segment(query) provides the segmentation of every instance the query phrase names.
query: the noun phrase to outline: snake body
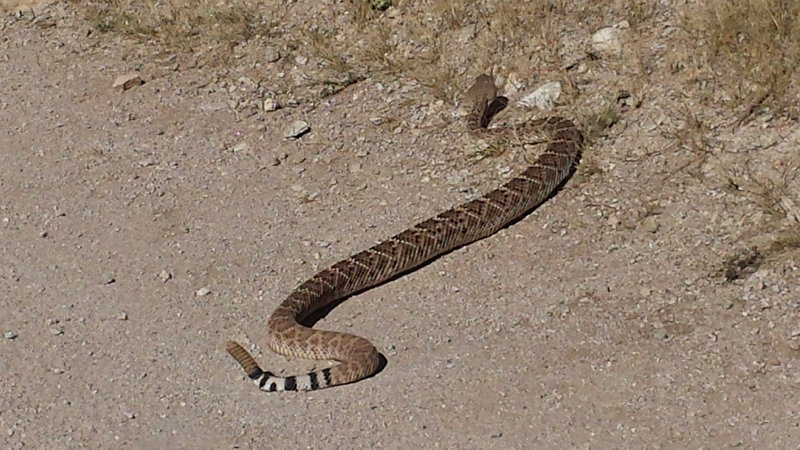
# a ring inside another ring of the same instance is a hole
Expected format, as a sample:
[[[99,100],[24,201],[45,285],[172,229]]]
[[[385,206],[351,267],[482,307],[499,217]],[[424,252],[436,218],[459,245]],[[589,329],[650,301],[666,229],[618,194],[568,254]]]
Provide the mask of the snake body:
[[[275,352],[285,356],[321,360],[336,360],[338,365],[302,375],[279,376],[262,369],[248,352],[234,341],[227,342],[227,350],[262,391],[313,390],[354,382],[377,373],[382,361],[379,352],[367,339],[352,334],[314,329],[304,326],[300,322],[314,312],[331,305],[356,292],[360,292],[417,267],[442,254],[493,234],[547,200],[570,175],[579,157],[583,135],[571,120],[557,117],[542,118],[514,127],[487,129],[492,117],[507,105],[507,98],[498,96],[493,79],[486,74],[476,79],[465,98],[472,106],[467,119],[467,126],[470,132],[508,146],[525,144],[543,132],[548,135],[546,149],[526,170],[491,192],[441,213],[321,271],[295,289],[274,311],[268,321],[268,345]]]

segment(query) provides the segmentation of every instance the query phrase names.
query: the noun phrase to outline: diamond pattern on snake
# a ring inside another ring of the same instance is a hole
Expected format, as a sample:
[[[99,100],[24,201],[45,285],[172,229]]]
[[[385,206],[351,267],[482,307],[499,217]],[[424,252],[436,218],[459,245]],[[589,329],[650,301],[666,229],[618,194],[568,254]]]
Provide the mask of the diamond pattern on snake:
[[[465,100],[472,106],[466,122],[468,132],[492,143],[496,148],[515,147],[537,140],[544,131],[548,136],[545,150],[533,163],[513,179],[482,196],[441,213],[321,271],[295,289],[274,311],[268,320],[268,345],[275,353],[296,358],[337,361],[335,366],[301,375],[279,376],[261,368],[249,352],[233,340],[227,343],[227,351],[241,366],[249,377],[264,391],[309,391],[355,382],[375,374],[381,367],[382,357],[374,345],[365,338],[352,334],[314,329],[300,324],[310,314],[335,304],[354,293],[368,289],[415,268],[447,252],[491,235],[511,222],[523,216],[547,200],[568,179],[579,159],[583,139],[580,131],[571,120],[558,117],[541,118],[515,126],[488,129],[492,117],[507,106],[509,100],[498,95],[493,78],[487,75],[480,75],[466,93]]]

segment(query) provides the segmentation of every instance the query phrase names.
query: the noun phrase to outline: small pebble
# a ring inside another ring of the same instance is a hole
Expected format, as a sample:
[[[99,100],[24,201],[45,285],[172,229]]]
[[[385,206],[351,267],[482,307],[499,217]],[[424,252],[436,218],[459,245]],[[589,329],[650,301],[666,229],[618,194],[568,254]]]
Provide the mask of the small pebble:
[[[296,139],[300,137],[306,133],[310,131],[310,127],[308,123],[302,120],[297,120],[290,123],[288,127],[286,128],[284,133],[284,137],[292,139]]]
[[[647,216],[641,223],[641,229],[646,232],[655,233],[659,230],[660,226],[655,216]]]
[[[127,90],[133,87],[142,85],[144,82],[140,75],[136,72],[132,72],[118,76],[113,83],[113,88],[119,88],[123,91]]]
[[[123,321],[128,320],[128,314],[125,312],[121,312],[117,317],[118,320],[122,320]]]
[[[263,100],[263,110],[266,112],[271,112],[280,109],[280,104],[275,99],[271,98],[267,98]]]
[[[17,333],[16,333],[12,331],[8,331],[4,333],[4,338],[9,340],[13,340],[17,338],[18,337]]]
[[[172,274],[167,270],[165,269],[160,272],[159,277],[164,283],[172,278]]]
[[[247,149],[247,145],[245,142],[241,142],[231,147],[231,151],[234,153],[238,153],[243,151]]]
[[[745,289],[752,291],[756,291],[763,290],[767,288],[767,286],[762,279],[756,276],[752,276],[747,279],[744,284]]]
[[[273,63],[278,61],[281,57],[280,51],[277,48],[273,47],[267,47],[265,50],[265,58],[267,62]]]
[[[209,295],[211,292],[212,291],[208,288],[204,287],[199,289],[195,292],[195,296],[199,297]]]

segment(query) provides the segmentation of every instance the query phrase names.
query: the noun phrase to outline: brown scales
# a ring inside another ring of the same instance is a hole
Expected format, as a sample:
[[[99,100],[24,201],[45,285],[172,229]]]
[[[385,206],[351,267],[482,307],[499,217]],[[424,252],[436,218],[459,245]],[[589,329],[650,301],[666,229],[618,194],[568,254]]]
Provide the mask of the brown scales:
[[[374,374],[380,368],[381,358],[376,348],[366,339],[356,335],[308,328],[298,323],[313,312],[329,306],[354,293],[372,287],[454,249],[490,235],[547,200],[569,176],[578,158],[582,141],[581,133],[571,120],[555,117],[539,119],[514,128],[487,129],[492,117],[507,105],[506,97],[498,97],[493,79],[484,74],[476,79],[465,98],[474,106],[466,121],[471,132],[503,146],[519,146],[543,131],[549,135],[545,151],[520,175],[482,197],[452,208],[405,231],[320,272],[294,290],[276,309],[268,320],[269,346],[276,353],[296,358],[339,361],[335,367],[300,376],[280,377],[263,371],[248,352],[234,341],[227,342],[227,350],[263,390],[310,390],[354,382]]]

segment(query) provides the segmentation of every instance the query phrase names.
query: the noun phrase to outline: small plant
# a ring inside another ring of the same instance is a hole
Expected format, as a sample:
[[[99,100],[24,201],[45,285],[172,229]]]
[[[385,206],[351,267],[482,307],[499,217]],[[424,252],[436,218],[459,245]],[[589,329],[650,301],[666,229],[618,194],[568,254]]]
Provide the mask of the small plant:
[[[116,27],[116,21],[113,17],[109,16],[100,15],[97,19],[95,23],[95,27],[98,31],[103,32],[108,32],[113,31]]]
[[[663,132],[663,136],[676,143],[679,150],[688,151],[689,157],[681,164],[676,164],[673,169],[669,171],[667,178],[685,172],[696,178],[703,178],[702,168],[710,158],[714,155],[713,150],[712,129],[699,114],[688,107],[684,107],[681,111],[682,117],[682,126],[675,130]]]
[[[369,0],[369,2],[372,8],[376,10],[383,11],[387,9],[392,6],[392,1],[390,0]]]
[[[762,211],[777,219],[797,220],[793,217],[795,212],[789,210],[787,200],[789,194],[790,182],[798,168],[787,163],[785,171],[766,174],[758,174],[747,168],[745,176],[728,175],[728,183],[732,188],[749,196]]]
[[[723,262],[721,271],[726,281],[731,282],[738,279],[743,279],[756,272],[764,260],[764,255],[755,247],[741,250]]]

